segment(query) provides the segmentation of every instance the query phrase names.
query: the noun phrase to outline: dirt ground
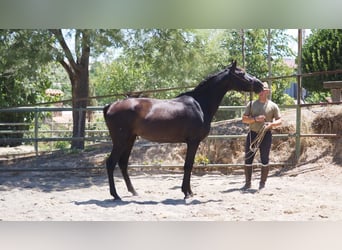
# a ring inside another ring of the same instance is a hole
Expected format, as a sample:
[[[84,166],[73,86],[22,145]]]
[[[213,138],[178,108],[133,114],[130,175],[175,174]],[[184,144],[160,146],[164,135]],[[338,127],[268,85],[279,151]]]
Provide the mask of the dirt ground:
[[[272,171],[268,180],[266,189],[258,193],[259,169],[255,169],[252,189],[246,192],[242,192],[238,189],[243,186],[243,175],[239,174],[224,175],[220,173],[192,174],[192,186],[195,196],[185,202],[180,189],[182,177],[181,173],[168,172],[156,174],[134,171],[131,180],[140,196],[130,196],[119,173],[116,177],[117,189],[123,201],[113,201],[109,194],[106,176],[104,170],[94,173],[90,171],[80,172],[14,172],[1,173],[0,180],[0,220],[5,221],[204,221],[331,221],[342,221],[342,170],[341,166],[323,162],[300,166],[281,175],[277,169]]]
[[[301,163],[291,167],[278,166],[272,168],[265,189],[260,192],[257,189],[260,176],[260,168],[254,168],[252,188],[245,193],[240,190],[244,183],[242,168],[229,172],[215,170],[211,171],[194,171],[191,182],[195,197],[185,201],[181,191],[182,171],[166,169],[130,169],[132,182],[139,195],[133,197],[127,190],[120,172],[116,171],[115,177],[117,190],[123,201],[114,201],[109,193],[104,161],[110,150],[110,144],[90,151],[71,153],[56,153],[20,159],[11,159],[8,148],[0,150],[0,221],[7,221],[342,221],[342,162],[336,162],[336,150],[341,142],[315,139],[305,143],[301,158]],[[138,145],[132,155],[132,162],[143,162],[148,160],[152,163],[183,163],[184,149],[176,147],[170,154],[170,146],[147,147],[143,151]],[[276,161],[293,149],[293,143],[279,141],[273,151],[272,160]],[[235,155],[235,160],[241,161],[241,155]],[[29,148],[25,147],[21,149],[30,152]],[[149,159],[159,155],[158,159]],[[39,171],[43,168],[50,171]],[[230,148],[238,150],[230,144]]]

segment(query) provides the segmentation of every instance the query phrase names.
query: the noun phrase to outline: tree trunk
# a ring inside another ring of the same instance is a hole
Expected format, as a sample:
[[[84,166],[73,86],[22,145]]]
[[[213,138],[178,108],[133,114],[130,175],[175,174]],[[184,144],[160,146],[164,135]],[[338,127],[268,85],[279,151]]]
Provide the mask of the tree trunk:
[[[89,68],[90,46],[91,45],[90,40],[89,32],[85,30],[76,32],[75,39],[75,51],[76,61],[73,57],[73,54],[65,40],[61,29],[52,29],[51,32],[59,42],[64,53],[63,59],[58,60],[67,72],[72,86],[72,104],[73,112],[72,110],[73,120],[73,139],[71,143],[71,149],[84,149],[84,145],[86,114],[85,108],[87,107],[89,91]],[[64,56],[68,60],[64,61]]]
[[[73,117],[73,139],[71,145],[71,149],[84,149],[85,139],[84,141],[85,134],[86,112],[85,108],[87,107],[88,99],[89,85],[88,70],[88,66],[86,66],[81,69],[78,73],[74,82],[72,85],[72,100],[73,109],[72,113]]]

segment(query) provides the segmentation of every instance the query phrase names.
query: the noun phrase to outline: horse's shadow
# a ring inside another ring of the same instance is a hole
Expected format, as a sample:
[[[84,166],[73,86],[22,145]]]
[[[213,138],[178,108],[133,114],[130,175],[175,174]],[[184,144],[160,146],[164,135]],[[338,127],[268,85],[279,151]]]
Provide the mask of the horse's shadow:
[[[243,190],[240,188],[233,188],[223,191],[220,192],[222,193],[226,193],[239,192],[243,194],[254,194],[259,192],[259,190],[257,189],[251,189]]]
[[[222,200],[212,200],[202,201],[195,199],[187,199],[189,200],[181,199],[166,199],[162,201],[159,202],[155,201],[147,201],[125,200],[115,200],[111,199],[101,200],[90,199],[92,200],[84,201],[74,201],[74,204],[79,206],[80,205],[96,205],[100,207],[107,208],[111,208],[119,206],[123,206],[131,204],[146,205],[155,205],[159,204],[176,206],[177,205],[198,205],[213,202],[222,202]]]
[[[158,204],[158,202],[152,201],[134,201],[118,200],[108,199],[104,200],[100,200],[90,199],[92,200],[84,201],[74,201],[74,204],[77,205],[98,205],[96,206],[107,208],[121,206],[132,204],[147,205],[154,205]]]

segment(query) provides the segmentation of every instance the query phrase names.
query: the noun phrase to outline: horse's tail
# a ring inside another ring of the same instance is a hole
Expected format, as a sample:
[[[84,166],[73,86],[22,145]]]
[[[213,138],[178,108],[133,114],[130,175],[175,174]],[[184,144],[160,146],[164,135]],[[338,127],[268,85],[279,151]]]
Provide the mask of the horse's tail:
[[[110,104],[106,104],[103,109],[103,114],[105,119],[106,119],[106,115],[108,110],[110,106]]]

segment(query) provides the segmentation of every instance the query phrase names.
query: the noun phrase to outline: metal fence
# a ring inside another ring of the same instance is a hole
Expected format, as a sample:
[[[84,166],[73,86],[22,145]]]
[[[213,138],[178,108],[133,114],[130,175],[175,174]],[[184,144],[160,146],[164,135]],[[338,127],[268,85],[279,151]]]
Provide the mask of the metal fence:
[[[88,112],[93,112],[95,118],[91,121],[87,120],[86,124],[85,137],[72,137],[72,122],[57,122],[51,117],[58,117],[58,113],[70,112],[70,120],[71,118],[72,108],[64,107],[26,107],[16,108],[0,109],[0,117],[3,112],[9,112],[20,113],[24,112],[29,113],[33,113],[34,118],[32,123],[14,123],[8,122],[4,123],[0,123],[0,143],[9,142],[18,142],[33,145],[36,157],[41,151],[51,151],[52,149],[56,149],[56,145],[49,147],[48,143],[68,142],[75,140],[84,140],[89,144],[93,143],[106,142],[110,143],[109,134],[103,119],[102,107],[96,106],[98,107],[87,107],[85,110]],[[275,134],[272,136],[279,138],[286,138],[293,137],[297,139],[303,137],[319,137],[332,138],[337,137],[340,135],[332,134],[302,134],[299,128],[299,133],[297,132],[290,134]],[[216,135],[210,134],[207,138],[212,139],[226,140],[229,139],[246,138],[246,134],[234,135],[226,135],[228,134]],[[241,117],[242,113],[246,106],[220,106],[219,110],[235,112],[237,117]],[[209,164],[205,166],[208,167],[241,166],[244,164]],[[30,129],[20,130],[13,130],[3,129],[4,127],[17,126],[21,126],[27,126]],[[300,105],[288,105],[279,107],[283,110],[290,109],[301,109]],[[5,138],[1,136],[5,134],[22,134],[22,136],[18,137]],[[278,163],[273,163],[270,165],[293,165],[293,163],[285,162]],[[42,149],[40,143],[45,144]],[[60,144],[60,149],[65,144]],[[82,113],[85,109],[79,109]],[[139,167],[141,166],[135,165],[131,167]],[[298,124],[298,118],[296,122]],[[168,167],[172,166],[164,166]]]
[[[88,107],[85,109],[78,109],[79,113],[85,110],[95,113],[93,121],[87,120],[86,124],[85,137],[72,137],[72,122],[59,122],[51,118],[54,117],[58,117],[58,113],[72,112],[73,109],[69,107],[24,107],[4,109],[0,110],[0,117],[3,112],[23,113],[33,113],[34,117],[33,122],[28,123],[26,122],[19,123],[15,122],[10,122],[0,123],[0,135],[16,135],[20,134],[23,136],[17,137],[4,137],[0,138],[0,143],[13,142],[18,142],[26,144],[33,144],[34,146],[36,155],[39,155],[39,142],[53,142],[79,140],[84,140],[90,142],[106,142],[110,140],[107,128],[103,119],[102,111],[103,107],[101,106],[97,106],[95,107]],[[219,110],[235,112],[237,117],[241,117],[245,106],[220,106]],[[208,138],[222,139],[237,138],[241,138],[246,135],[209,135]],[[4,127],[15,127],[17,126],[25,126],[29,128],[22,130],[14,129],[10,130],[8,129],[4,129]],[[288,135],[274,135],[277,136],[290,136]]]
[[[34,146],[36,155],[39,155],[39,148],[38,144],[41,142],[65,142],[75,140],[82,140],[94,142],[103,141],[108,141],[108,131],[105,126],[103,119],[98,121],[88,121],[86,125],[86,133],[85,137],[72,137],[72,118],[71,113],[73,109],[69,107],[20,107],[18,108],[9,108],[0,110],[0,117],[3,112],[10,113],[33,113],[34,118],[32,122],[29,123],[25,122],[6,122],[0,123],[0,143],[15,143],[17,142],[27,144],[33,144]],[[70,121],[58,122],[52,118],[59,117],[58,113],[60,114],[70,112]],[[88,112],[101,113],[102,117],[102,107],[88,107],[85,109],[78,109],[75,111],[83,112],[84,110]],[[26,127],[29,129],[16,129],[21,127]],[[15,135],[21,135],[16,138]]]

